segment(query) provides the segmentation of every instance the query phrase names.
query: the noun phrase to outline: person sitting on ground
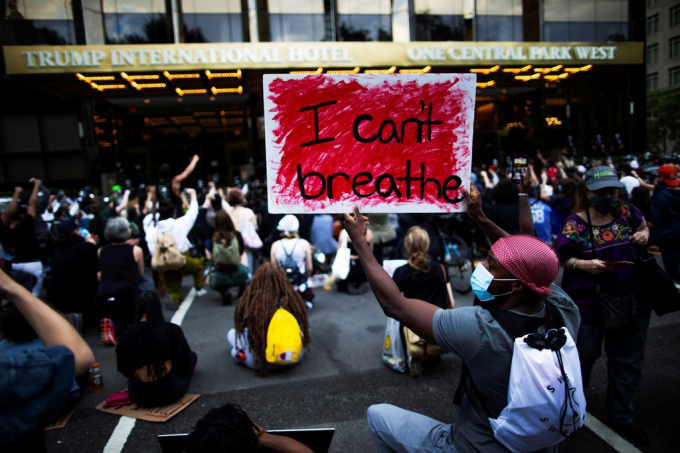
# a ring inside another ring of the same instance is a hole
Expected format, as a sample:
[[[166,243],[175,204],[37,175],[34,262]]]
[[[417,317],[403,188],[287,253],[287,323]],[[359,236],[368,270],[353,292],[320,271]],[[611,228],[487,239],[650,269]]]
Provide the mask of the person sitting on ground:
[[[84,238],[75,220],[69,218],[61,222],[58,227],[59,238],[57,246],[51,254],[51,277],[47,284],[46,293],[47,300],[63,313],[82,313],[85,326],[95,325],[96,320],[94,310],[94,298],[98,291],[99,281],[98,282],[99,262],[97,247],[97,237],[91,236]]]
[[[39,297],[43,286],[43,265],[41,260],[42,252],[39,246],[34,229],[36,220],[36,206],[38,199],[38,195],[42,182],[32,177],[33,188],[27,206],[19,205],[19,198],[24,189],[16,186],[13,198],[2,214],[1,221],[0,240],[3,244],[6,253],[13,255],[12,270],[25,272],[35,276],[36,280],[32,289],[32,295]]]
[[[215,270],[207,276],[206,281],[209,287],[222,294],[224,306],[231,304],[232,296],[229,288],[239,286],[241,295],[245,289],[245,285],[248,279],[248,270],[244,253],[243,241],[240,233],[236,230],[229,214],[225,210],[221,209],[215,213],[215,231],[212,237],[213,248],[212,253]]]
[[[268,370],[281,369],[292,365],[278,365],[268,363],[266,359],[267,335],[270,321],[278,308],[283,308],[292,314],[298,322],[302,335],[303,349],[296,363],[302,362],[306,347],[311,341],[308,329],[308,322],[306,308],[301,296],[291,286],[283,269],[275,263],[267,262],[260,266],[254,276],[248,288],[236,304],[234,315],[234,327],[228,332],[227,338],[232,348],[230,353],[234,359],[259,372],[260,376],[266,376]]]
[[[203,287],[203,264],[202,259],[192,257],[190,251],[192,245],[188,238],[190,232],[198,215],[198,205],[196,191],[192,189],[186,189],[190,196],[189,208],[183,216],[175,218],[177,213],[176,208],[172,203],[165,201],[158,202],[158,221],[156,225],[153,214],[147,215],[144,220],[144,228],[146,235],[146,239],[150,254],[154,255],[158,239],[158,234],[171,232],[174,237],[174,241],[179,252],[185,255],[186,262],[181,268],[160,273],[160,279],[166,292],[171,298],[174,303],[168,306],[172,309],[177,309],[183,298],[182,287],[182,276],[191,275],[194,281],[194,287],[197,291],[196,296],[200,297],[208,293]]]
[[[530,325],[529,331],[545,325],[554,309],[559,311],[572,337],[576,338],[579,322],[578,309],[568,296],[553,283],[560,267],[555,251],[537,238],[523,234],[511,236],[491,222],[482,212],[477,189],[472,185],[470,193],[463,189],[468,214],[475,219],[493,244],[487,259],[476,268],[473,288],[480,301],[477,306],[445,310],[421,300],[406,298],[373,256],[365,239],[366,225],[356,206],[353,215],[345,214],[345,226],[363,263],[372,289],[385,314],[401,322],[422,338],[458,355],[467,367],[471,378],[464,381],[462,395],[453,424],[448,424],[386,404],[373,405],[368,410],[368,422],[377,450],[381,452],[426,450],[430,451],[469,451],[502,452],[508,451],[494,436],[484,406],[497,418],[508,402],[508,390],[514,341],[499,324],[489,310],[519,325]],[[520,204],[522,211],[520,232],[531,231],[532,224],[527,197],[521,197]],[[556,447],[539,451],[558,451]]]
[[[110,219],[106,226],[105,235],[110,244],[99,249],[100,284],[95,299],[95,306],[100,322],[100,339],[102,344],[108,346],[116,346],[116,336],[133,321],[134,313],[134,301],[139,291],[140,280],[144,275],[144,262],[142,248],[129,243],[131,233],[128,221],[122,217]]]
[[[193,432],[188,436],[185,449],[185,453],[254,453],[263,448],[282,453],[312,453],[311,449],[298,441],[288,437],[268,433],[267,430],[254,423],[240,406],[233,404],[227,404],[220,407],[211,409],[203,418],[198,421]]]
[[[396,269],[393,276],[394,281],[405,298],[423,300],[443,309],[453,308],[454,304],[453,295],[448,280],[445,267],[441,264],[428,258],[427,253],[430,244],[429,237],[426,231],[418,226],[414,226],[409,229],[405,237],[404,244],[408,254],[408,263]],[[412,357],[408,354],[408,365],[412,376],[420,376],[423,364],[420,358]],[[404,335],[404,330],[399,331]],[[437,355],[432,359],[438,359]]]
[[[280,232],[281,239],[272,244],[271,251],[271,261],[277,263],[287,271],[288,279],[293,286],[301,295],[309,311],[313,307],[312,303],[315,296],[313,289],[308,282],[308,277],[311,276],[313,269],[311,244],[298,236],[299,222],[295,216],[291,215],[287,215],[282,218],[277,227]],[[289,266],[294,263],[296,266]]]
[[[243,234],[245,228],[250,228],[243,223],[247,222],[252,224],[256,232],[258,229],[257,218],[251,209],[243,206],[245,199],[240,189],[236,188],[230,188],[226,195],[226,201],[232,209],[229,213],[235,226],[236,230]],[[245,244],[249,270],[252,276],[255,270],[255,258],[258,251],[249,247],[247,232],[246,230]]]
[[[180,326],[165,321],[160,300],[156,293],[149,291],[140,292],[135,303],[135,323],[121,334],[116,349],[117,367],[119,372],[128,378],[128,392],[131,400],[142,407],[155,407],[168,405],[176,402],[186,394],[197,362],[197,355],[190,348]]]
[[[94,363],[94,356],[89,346],[66,319],[0,271],[0,298],[9,300],[15,305],[37,334],[43,346],[29,350],[20,348],[0,352],[0,450],[7,452],[45,451],[43,427],[52,422],[60,415],[68,401],[75,377],[87,372]]]

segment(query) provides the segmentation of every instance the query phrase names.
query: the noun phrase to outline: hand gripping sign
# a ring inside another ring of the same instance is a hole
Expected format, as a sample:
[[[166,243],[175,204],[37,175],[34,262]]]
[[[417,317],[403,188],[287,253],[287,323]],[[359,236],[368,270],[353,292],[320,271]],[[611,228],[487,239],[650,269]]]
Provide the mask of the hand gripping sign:
[[[356,203],[363,212],[451,212],[464,210],[460,188],[470,184],[470,175],[476,79],[475,74],[457,74],[361,75],[264,75],[266,146],[269,199],[269,211],[273,213],[349,212]]]

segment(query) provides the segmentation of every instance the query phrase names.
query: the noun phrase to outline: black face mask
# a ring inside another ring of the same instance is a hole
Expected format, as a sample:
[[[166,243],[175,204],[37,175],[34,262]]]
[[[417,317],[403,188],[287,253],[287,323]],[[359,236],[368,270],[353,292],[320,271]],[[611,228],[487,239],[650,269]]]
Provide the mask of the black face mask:
[[[619,201],[618,195],[607,198],[593,196],[591,197],[590,202],[592,207],[598,212],[602,214],[608,214],[618,207]]]

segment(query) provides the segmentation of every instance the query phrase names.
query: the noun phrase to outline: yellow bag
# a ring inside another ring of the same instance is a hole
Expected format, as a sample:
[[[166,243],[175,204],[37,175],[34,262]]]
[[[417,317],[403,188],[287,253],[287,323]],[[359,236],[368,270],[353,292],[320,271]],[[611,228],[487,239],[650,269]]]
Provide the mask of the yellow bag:
[[[404,326],[403,328],[404,332],[405,342],[407,350],[407,354],[412,357],[418,359],[426,359],[424,358],[439,356],[447,353],[447,351],[432,343],[429,343]]]
[[[302,334],[297,320],[292,314],[283,308],[279,308],[274,314],[269,325],[267,334],[266,359],[268,363],[283,365],[289,365],[297,362],[303,347],[302,340]]]

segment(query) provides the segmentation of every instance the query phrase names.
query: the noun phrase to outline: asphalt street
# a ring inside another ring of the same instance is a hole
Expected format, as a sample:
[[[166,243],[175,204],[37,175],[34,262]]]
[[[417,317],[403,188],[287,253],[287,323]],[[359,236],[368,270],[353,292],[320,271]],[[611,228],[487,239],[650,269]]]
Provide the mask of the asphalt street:
[[[426,370],[421,378],[417,379],[391,371],[380,360],[386,319],[372,293],[354,296],[318,288],[315,307],[309,314],[311,345],[305,360],[295,367],[261,378],[231,359],[226,334],[233,325],[234,306],[221,306],[220,296],[213,292],[194,300],[181,325],[190,345],[198,355],[198,363],[189,392],[201,394],[200,398],[178,415],[164,424],[137,420],[122,449],[110,444],[107,451],[140,452],[161,452],[156,435],[188,432],[209,409],[228,402],[240,404],[257,423],[268,429],[330,427],[337,428],[330,452],[375,452],[365,417],[366,409],[372,404],[385,402],[425,414],[446,423],[453,422],[452,401],[461,360],[450,354],[444,356],[440,364]],[[680,439],[680,345],[680,312],[660,318],[652,317],[643,376],[635,401],[636,421],[653,438],[650,446],[637,446],[641,452],[677,451]],[[86,392],[65,428],[49,431],[47,435],[49,452],[103,452],[121,418],[93,409],[111,394],[126,389],[126,380],[116,371],[115,348],[106,348],[99,343],[98,332],[93,329],[84,333],[103,372],[105,389],[98,393]],[[574,439],[566,441],[567,452],[589,452],[638,451],[633,446],[608,438],[617,448],[601,438],[606,436],[595,427],[582,429]],[[606,359],[602,357],[596,365],[590,387],[586,392],[589,414],[601,421],[605,421]],[[473,296],[455,294],[457,307],[471,305]],[[190,278],[185,280],[185,295],[190,289]],[[174,313],[167,311],[166,316],[169,321]]]

